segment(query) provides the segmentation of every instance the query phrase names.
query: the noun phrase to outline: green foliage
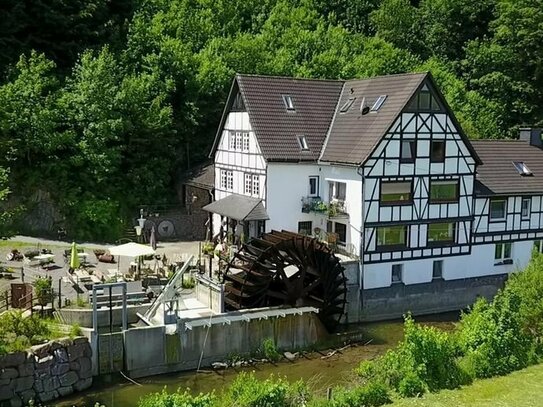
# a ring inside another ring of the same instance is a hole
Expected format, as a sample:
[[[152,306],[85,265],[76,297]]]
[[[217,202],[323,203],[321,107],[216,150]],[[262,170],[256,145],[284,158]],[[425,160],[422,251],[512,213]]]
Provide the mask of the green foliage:
[[[215,396],[212,394],[193,396],[186,391],[182,392],[179,390],[174,393],[168,393],[165,389],[159,393],[152,393],[142,398],[138,403],[138,407],[211,407],[215,405]]]
[[[332,393],[332,399],[329,401],[323,401],[323,400],[310,404],[311,407],[358,407],[362,406],[367,407],[377,407],[388,403],[391,401],[388,388],[383,384],[371,382],[363,386],[355,387],[354,389],[348,390],[341,388],[335,389]]]
[[[33,345],[41,343],[50,335],[49,327],[45,321],[36,316],[23,317],[22,312],[13,310],[5,312],[0,315],[0,354],[18,351],[22,351]]]
[[[37,278],[33,283],[35,295],[36,299],[37,298],[40,305],[44,306],[53,301],[52,279],[46,278]]]
[[[267,338],[262,342],[261,351],[262,355],[267,359],[273,362],[278,362],[281,357],[281,356],[277,350],[274,340],[271,338]]]
[[[191,289],[195,287],[196,286],[196,282],[195,278],[190,275],[186,276],[184,274],[182,281],[182,288],[187,289]]]
[[[83,335],[82,334],[82,331],[80,325],[76,323],[75,323],[71,325],[70,328],[69,334],[70,338],[72,338]]]
[[[254,407],[297,407],[306,403],[309,397],[305,386],[301,381],[290,385],[285,379],[271,377],[265,380],[258,380],[253,373],[242,372],[236,378],[225,394],[219,406]]]
[[[530,337],[523,328],[523,321],[520,311],[522,300],[516,292],[507,288],[495,297],[494,301],[490,304],[483,299],[476,302],[469,313],[463,315],[458,335],[458,342],[466,358],[462,362],[468,372],[479,378],[501,375],[524,368],[536,361],[536,352],[534,338]]]
[[[358,374],[367,380],[375,380],[379,383],[386,383],[404,396],[410,396],[423,393],[425,390],[434,391],[445,388],[454,388],[469,381],[469,377],[461,370],[456,360],[458,353],[457,347],[449,335],[434,328],[415,324],[412,318],[408,315],[405,319],[404,330],[404,340],[394,349],[389,351],[383,356],[371,362],[363,362],[357,370]]]

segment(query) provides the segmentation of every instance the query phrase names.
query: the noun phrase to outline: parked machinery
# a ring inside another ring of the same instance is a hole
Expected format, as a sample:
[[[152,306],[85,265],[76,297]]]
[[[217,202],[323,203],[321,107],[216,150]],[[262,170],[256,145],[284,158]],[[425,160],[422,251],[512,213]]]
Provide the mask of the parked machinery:
[[[324,243],[312,237],[284,231],[272,231],[243,245],[230,262],[224,275],[226,308],[235,310],[271,306],[312,306],[319,309],[319,317],[329,331],[333,331],[336,327],[345,311],[347,287],[343,267],[330,248]]]

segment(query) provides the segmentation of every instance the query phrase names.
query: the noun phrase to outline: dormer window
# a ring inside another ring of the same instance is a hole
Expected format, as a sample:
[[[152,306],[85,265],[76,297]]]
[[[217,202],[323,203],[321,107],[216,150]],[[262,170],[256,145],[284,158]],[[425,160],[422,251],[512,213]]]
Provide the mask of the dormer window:
[[[348,99],[341,108],[340,111],[340,113],[344,113],[348,111],[355,101],[356,99],[356,97],[352,97]]]
[[[299,135],[298,137],[297,135],[298,142],[301,149],[305,151],[308,151],[309,149],[306,138],[304,135]]]
[[[382,95],[378,97],[371,108],[372,113],[373,112],[377,111],[381,108],[385,101],[387,97],[387,95]]]
[[[292,97],[289,95],[282,95],[282,96],[286,109],[290,111],[294,111],[295,109]]]
[[[534,174],[531,171],[524,162],[513,162],[513,164],[521,176],[529,176]]]

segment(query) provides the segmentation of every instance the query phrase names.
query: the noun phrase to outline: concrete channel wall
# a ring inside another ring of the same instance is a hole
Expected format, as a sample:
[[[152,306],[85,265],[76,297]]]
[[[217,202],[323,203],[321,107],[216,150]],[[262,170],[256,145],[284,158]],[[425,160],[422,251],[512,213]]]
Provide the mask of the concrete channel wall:
[[[92,328],[92,309],[63,308],[57,311],[63,321],[68,325],[77,324],[81,327]],[[151,303],[135,305],[127,305],[128,317],[128,324],[137,323],[139,319],[136,313],[144,314],[151,305]],[[110,312],[109,307],[98,308],[98,327],[108,327],[110,324]],[[122,306],[112,306],[113,324],[116,327],[122,325]]]
[[[206,326],[195,326],[188,330],[183,323],[178,324],[176,332],[169,333],[165,326],[133,328],[123,333],[126,373],[135,378],[165,373],[196,369],[202,356],[201,367],[205,367],[216,361],[222,361],[232,354],[246,355],[260,347],[265,339],[272,338],[279,349],[294,350],[311,346],[324,338],[327,334],[316,314],[312,313],[297,314],[242,321]],[[146,345],[142,352],[142,344]]]
[[[68,338],[49,342],[45,344],[32,347],[29,352],[15,352],[0,357],[0,405],[19,406],[25,405],[31,400],[49,402],[60,397],[89,388],[92,384],[91,348],[86,337],[79,337],[72,340]]]

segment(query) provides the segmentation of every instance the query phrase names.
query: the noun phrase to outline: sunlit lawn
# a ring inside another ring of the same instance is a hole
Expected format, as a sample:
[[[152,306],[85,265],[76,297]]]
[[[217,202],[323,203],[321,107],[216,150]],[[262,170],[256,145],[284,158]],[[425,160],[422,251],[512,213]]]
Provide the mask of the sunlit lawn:
[[[392,407],[469,407],[508,407],[543,406],[543,363],[511,374],[507,376],[476,381],[471,385],[458,390],[449,390],[427,395],[423,398],[417,399],[403,399],[394,403]]]

